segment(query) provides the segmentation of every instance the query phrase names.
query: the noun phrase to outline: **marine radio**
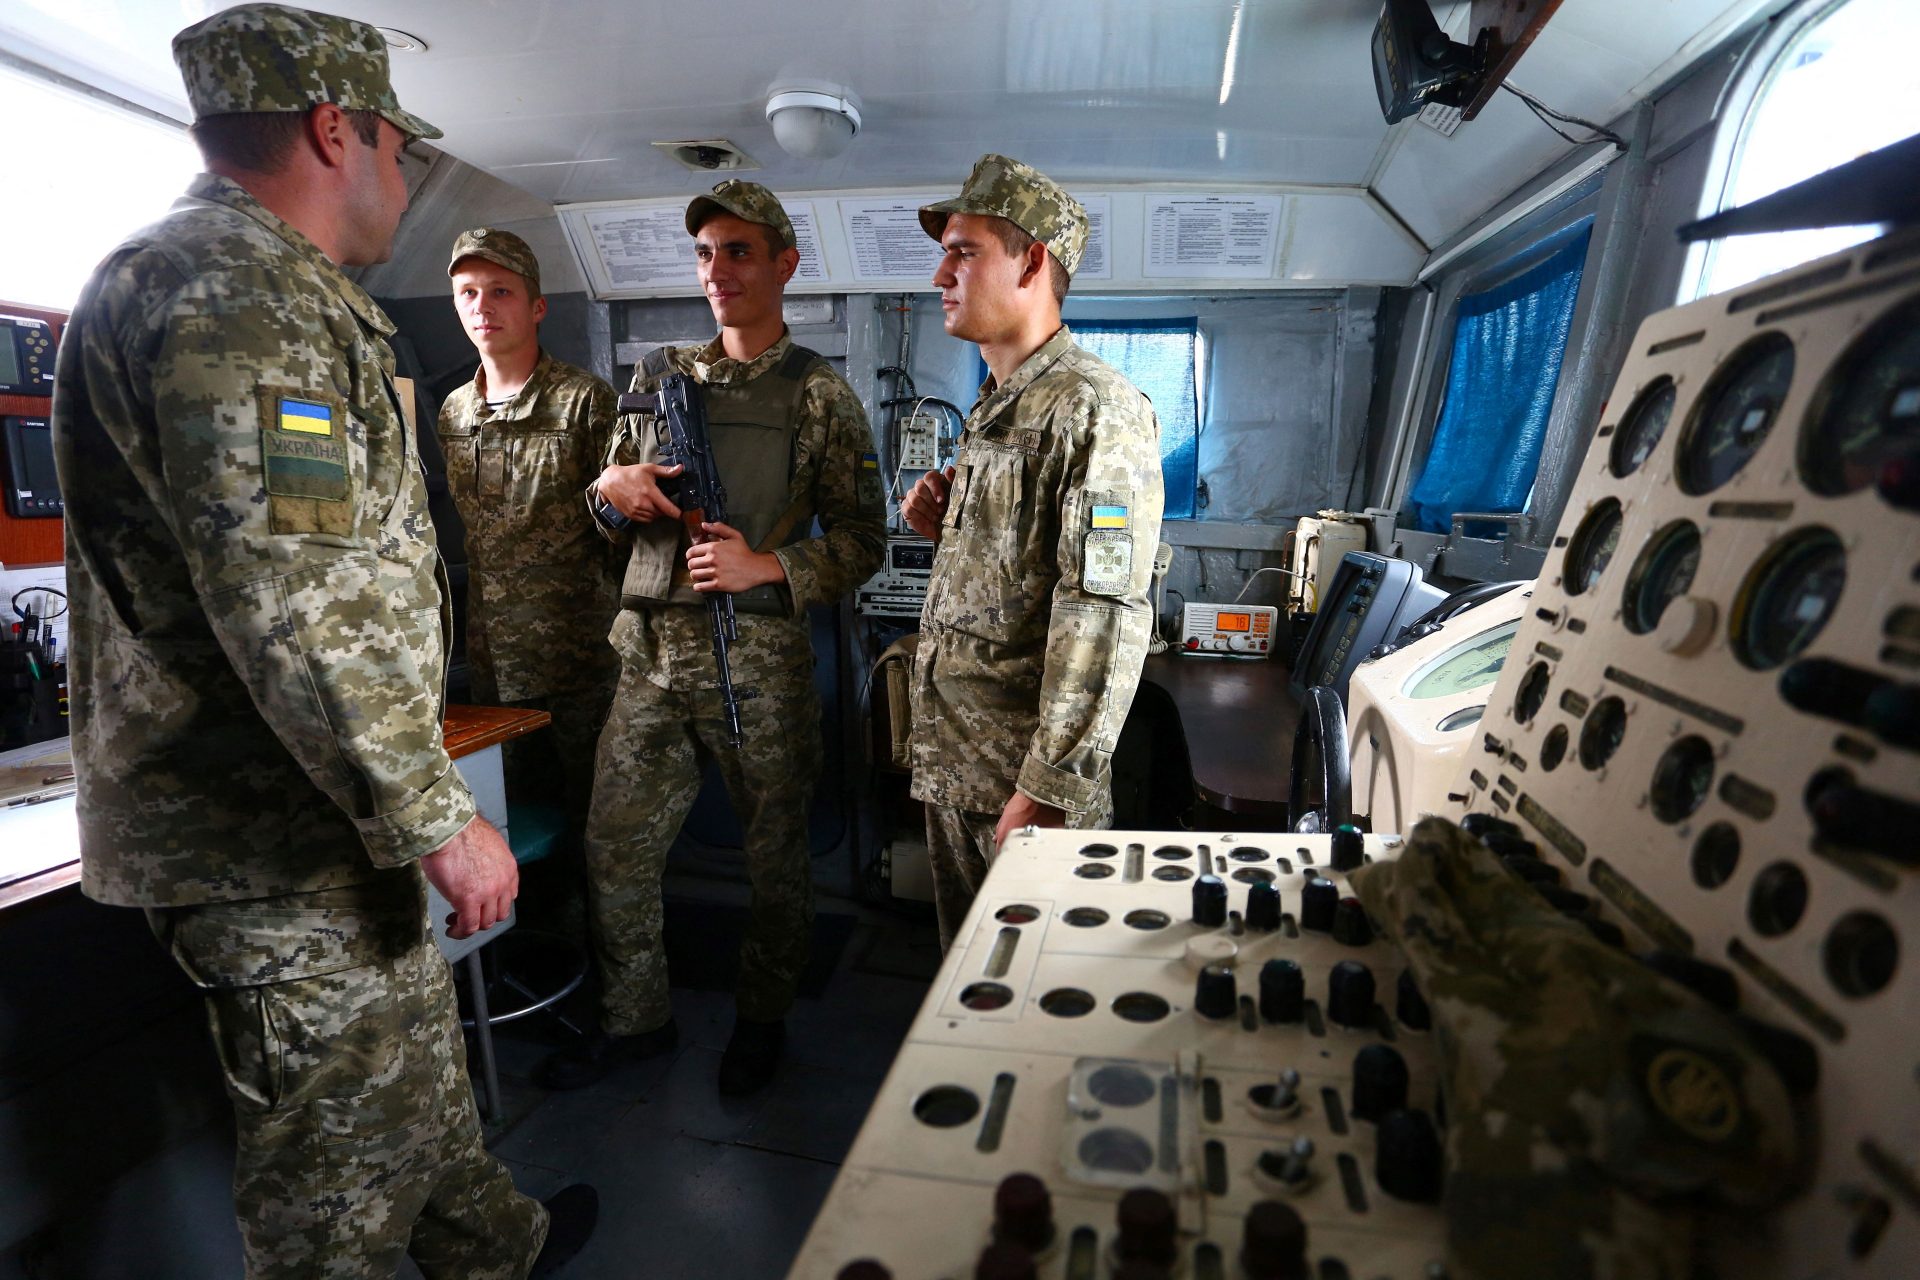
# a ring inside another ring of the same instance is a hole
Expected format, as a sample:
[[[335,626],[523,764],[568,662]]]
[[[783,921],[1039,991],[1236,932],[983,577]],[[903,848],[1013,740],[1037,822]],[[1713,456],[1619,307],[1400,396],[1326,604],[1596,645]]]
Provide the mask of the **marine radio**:
[[[931,574],[935,549],[932,540],[916,535],[890,534],[887,540],[886,557],[879,572],[859,588],[856,594],[856,612],[863,616],[918,620],[921,615]]]
[[[56,347],[51,326],[43,321],[26,317],[0,314],[0,394],[51,397],[54,381],[54,358]]]
[[[1181,651],[1190,655],[1259,659],[1270,658],[1277,636],[1277,609],[1271,606],[1243,606],[1188,603],[1183,608]]]

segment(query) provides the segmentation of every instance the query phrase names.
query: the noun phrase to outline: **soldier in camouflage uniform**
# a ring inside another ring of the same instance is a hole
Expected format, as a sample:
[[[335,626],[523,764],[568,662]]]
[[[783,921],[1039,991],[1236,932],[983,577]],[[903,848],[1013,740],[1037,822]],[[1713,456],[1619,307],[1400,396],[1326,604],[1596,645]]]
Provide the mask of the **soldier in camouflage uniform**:
[[[72,727],[85,892],[104,903],[141,907],[176,962],[199,987],[239,1128],[234,1194],[250,1277],[390,1276],[405,1253],[429,1276],[512,1280],[548,1272],[591,1219],[591,1189],[561,1193],[552,1212],[519,1193],[481,1142],[450,979],[424,915],[427,879],[454,903],[458,937],[489,927],[508,914],[518,879],[504,839],[482,820],[443,747],[439,724],[446,618],[423,482],[394,394],[389,319],[339,268],[384,260],[407,199],[399,149],[437,130],[399,108],[388,82],[385,43],[370,25],[271,5],[242,5],[184,30],[173,42],[209,167],[163,220],[131,236],[103,261],[79,299],[59,354],[54,420],[72,614]]]
[[[1137,686],[1152,627],[1148,591],[1162,508],[1158,423],[1150,403],[1123,375],[1074,344],[1059,309],[1086,242],[1084,209],[1058,185],[1025,164],[990,153],[977,162],[959,197],[921,209],[921,225],[947,250],[932,282],[941,290],[946,332],[979,345],[990,372],[968,417],[955,466],[923,476],[902,507],[910,526],[938,544],[923,616],[913,684],[913,795],[923,802],[942,944],[950,947],[1001,840],[1021,825],[1099,827],[1110,819],[1109,762]]]
[[[551,744],[537,736],[506,744],[508,794],[517,797],[563,795],[572,838],[583,832],[592,781],[593,756],[619,666],[604,637],[618,607],[619,559],[581,509],[579,494],[598,474],[611,442],[616,395],[607,383],[542,351],[536,329],[546,311],[537,259],[526,242],[509,231],[480,227],[458,236],[448,266],[457,312],[482,358],[473,381],[453,392],[441,406],[438,423],[450,490],[465,524],[469,572],[467,651],[477,701],[546,710],[553,716]]]
[[[675,370],[703,385],[716,466],[727,492],[731,526],[707,523],[695,543],[660,481],[676,473],[659,464],[659,425],[646,414],[623,418],[609,465],[587,495],[590,509],[605,501],[636,523],[610,537],[632,546],[610,639],[623,661],[617,693],[601,742],[586,844],[596,948],[603,984],[600,1032],[583,1045],[550,1058],[541,1076],[553,1088],[574,1088],[600,1079],[616,1062],[666,1052],[676,1041],[662,938],[661,882],[668,848],[698,793],[702,759],[717,762],[743,826],[754,899],[736,990],[736,1026],[719,1071],[722,1093],[749,1093],[769,1079],[784,1043],[784,1020],[809,954],[813,909],[806,813],[821,751],[806,607],[835,601],[878,569],[884,550],[884,505],[865,415],[852,390],[823,358],[794,344],[780,315],[784,287],[799,262],[792,225],[774,194],[758,184],[730,179],[689,203],[685,226],[695,238],[700,279],[722,333],[704,348],[659,348],[634,371],[633,390],[650,391]],[[729,746],[706,604],[712,591],[733,593],[739,631],[729,661],[746,745]]]
[[[1776,1202],[1794,1188],[1801,1147],[1792,1105],[1779,1073],[1724,1013],[1556,911],[1471,835],[1445,820],[1429,818],[1417,825],[1403,855],[1352,872],[1350,882],[1370,914],[1401,949],[1429,1005],[1441,1056],[1447,1122],[1443,1205],[1448,1223],[1447,1274],[1462,1280],[1523,1276],[1593,1280],[1627,1276],[1679,1280],[1695,1275],[1695,1225],[1703,1196],[1752,1212]]]

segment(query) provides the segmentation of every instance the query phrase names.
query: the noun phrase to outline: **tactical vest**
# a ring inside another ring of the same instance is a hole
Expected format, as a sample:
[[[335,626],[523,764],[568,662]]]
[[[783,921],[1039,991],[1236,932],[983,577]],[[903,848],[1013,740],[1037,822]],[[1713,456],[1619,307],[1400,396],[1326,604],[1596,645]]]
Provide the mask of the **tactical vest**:
[[[806,539],[814,515],[806,498],[789,498],[802,395],[809,371],[824,358],[797,344],[772,368],[745,382],[702,385],[715,466],[725,491],[728,521],[756,551],[767,552]],[[736,612],[784,617],[788,610],[776,584],[764,584],[733,596]],[[664,603],[705,607],[708,597],[693,589],[684,563],[685,536],[675,543],[671,587]],[[622,606],[647,607],[662,602],[648,597],[640,583],[638,558],[629,561]],[[648,387],[674,371],[667,348],[657,348],[644,356],[640,369]]]

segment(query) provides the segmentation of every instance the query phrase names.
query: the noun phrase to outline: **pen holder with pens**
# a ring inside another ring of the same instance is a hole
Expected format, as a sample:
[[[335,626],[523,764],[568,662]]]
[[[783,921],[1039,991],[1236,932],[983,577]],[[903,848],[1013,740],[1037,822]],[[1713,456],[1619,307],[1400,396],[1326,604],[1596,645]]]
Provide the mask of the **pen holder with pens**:
[[[13,612],[20,621],[8,626],[0,622],[0,749],[8,749],[67,735],[66,664],[56,652],[54,631],[50,620],[66,610],[65,595],[54,588],[28,588],[13,595]],[[40,600],[23,604],[23,597],[40,596]]]

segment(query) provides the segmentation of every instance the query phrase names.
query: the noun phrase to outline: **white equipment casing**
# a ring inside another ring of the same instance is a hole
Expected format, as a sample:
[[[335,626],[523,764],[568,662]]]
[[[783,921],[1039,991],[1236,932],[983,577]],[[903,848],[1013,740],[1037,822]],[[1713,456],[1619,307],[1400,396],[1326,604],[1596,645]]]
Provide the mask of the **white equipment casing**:
[[[1500,634],[1514,628],[1529,607],[1530,589],[1516,587],[1446,621],[1438,631],[1357,668],[1350,679],[1347,708],[1347,737],[1350,757],[1351,809],[1372,830],[1409,832],[1421,817],[1449,812],[1447,797],[1477,728],[1479,711],[1493,691],[1493,679],[1467,688],[1465,678],[1447,679],[1448,667],[1489,657],[1482,651],[1498,645]],[[1436,681],[1442,686],[1429,696],[1414,696],[1414,690]]]
[[[1368,526],[1361,515],[1324,509],[1316,515],[1300,518],[1290,538],[1290,548],[1287,555],[1289,610],[1295,612],[1316,612],[1344,556],[1349,552],[1367,550]]]
[[[1182,650],[1189,655],[1260,659],[1270,658],[1278,639],[1278,610],[1271,606],[1249,606],[1188,603],[1182,609]]]
[[[1882,458],[1913,447],[1920,388],[1920,229],[1910,229],[1645,320],[1632,343],[1506,664],[1455,782],[1449,818],[1471,810],[1506,817],[1626,928],[1635,951],[1658,947],[1724,966],[1736,981],[1741,1011],[1800,1034],[1818,1051],[1818,1094],[1807,1110],[1814,1147],[1805,1191],[1716,1253],[1717,1273],[1747,1277],[1909,1276],[1920,1253],[1920,1195],[1912,1162],[1920,1144],[1915,1068],[1920,1052],[1920,910],[1920,762],[1913,708],[1920,658],[1920,516],[1877,491]]]

